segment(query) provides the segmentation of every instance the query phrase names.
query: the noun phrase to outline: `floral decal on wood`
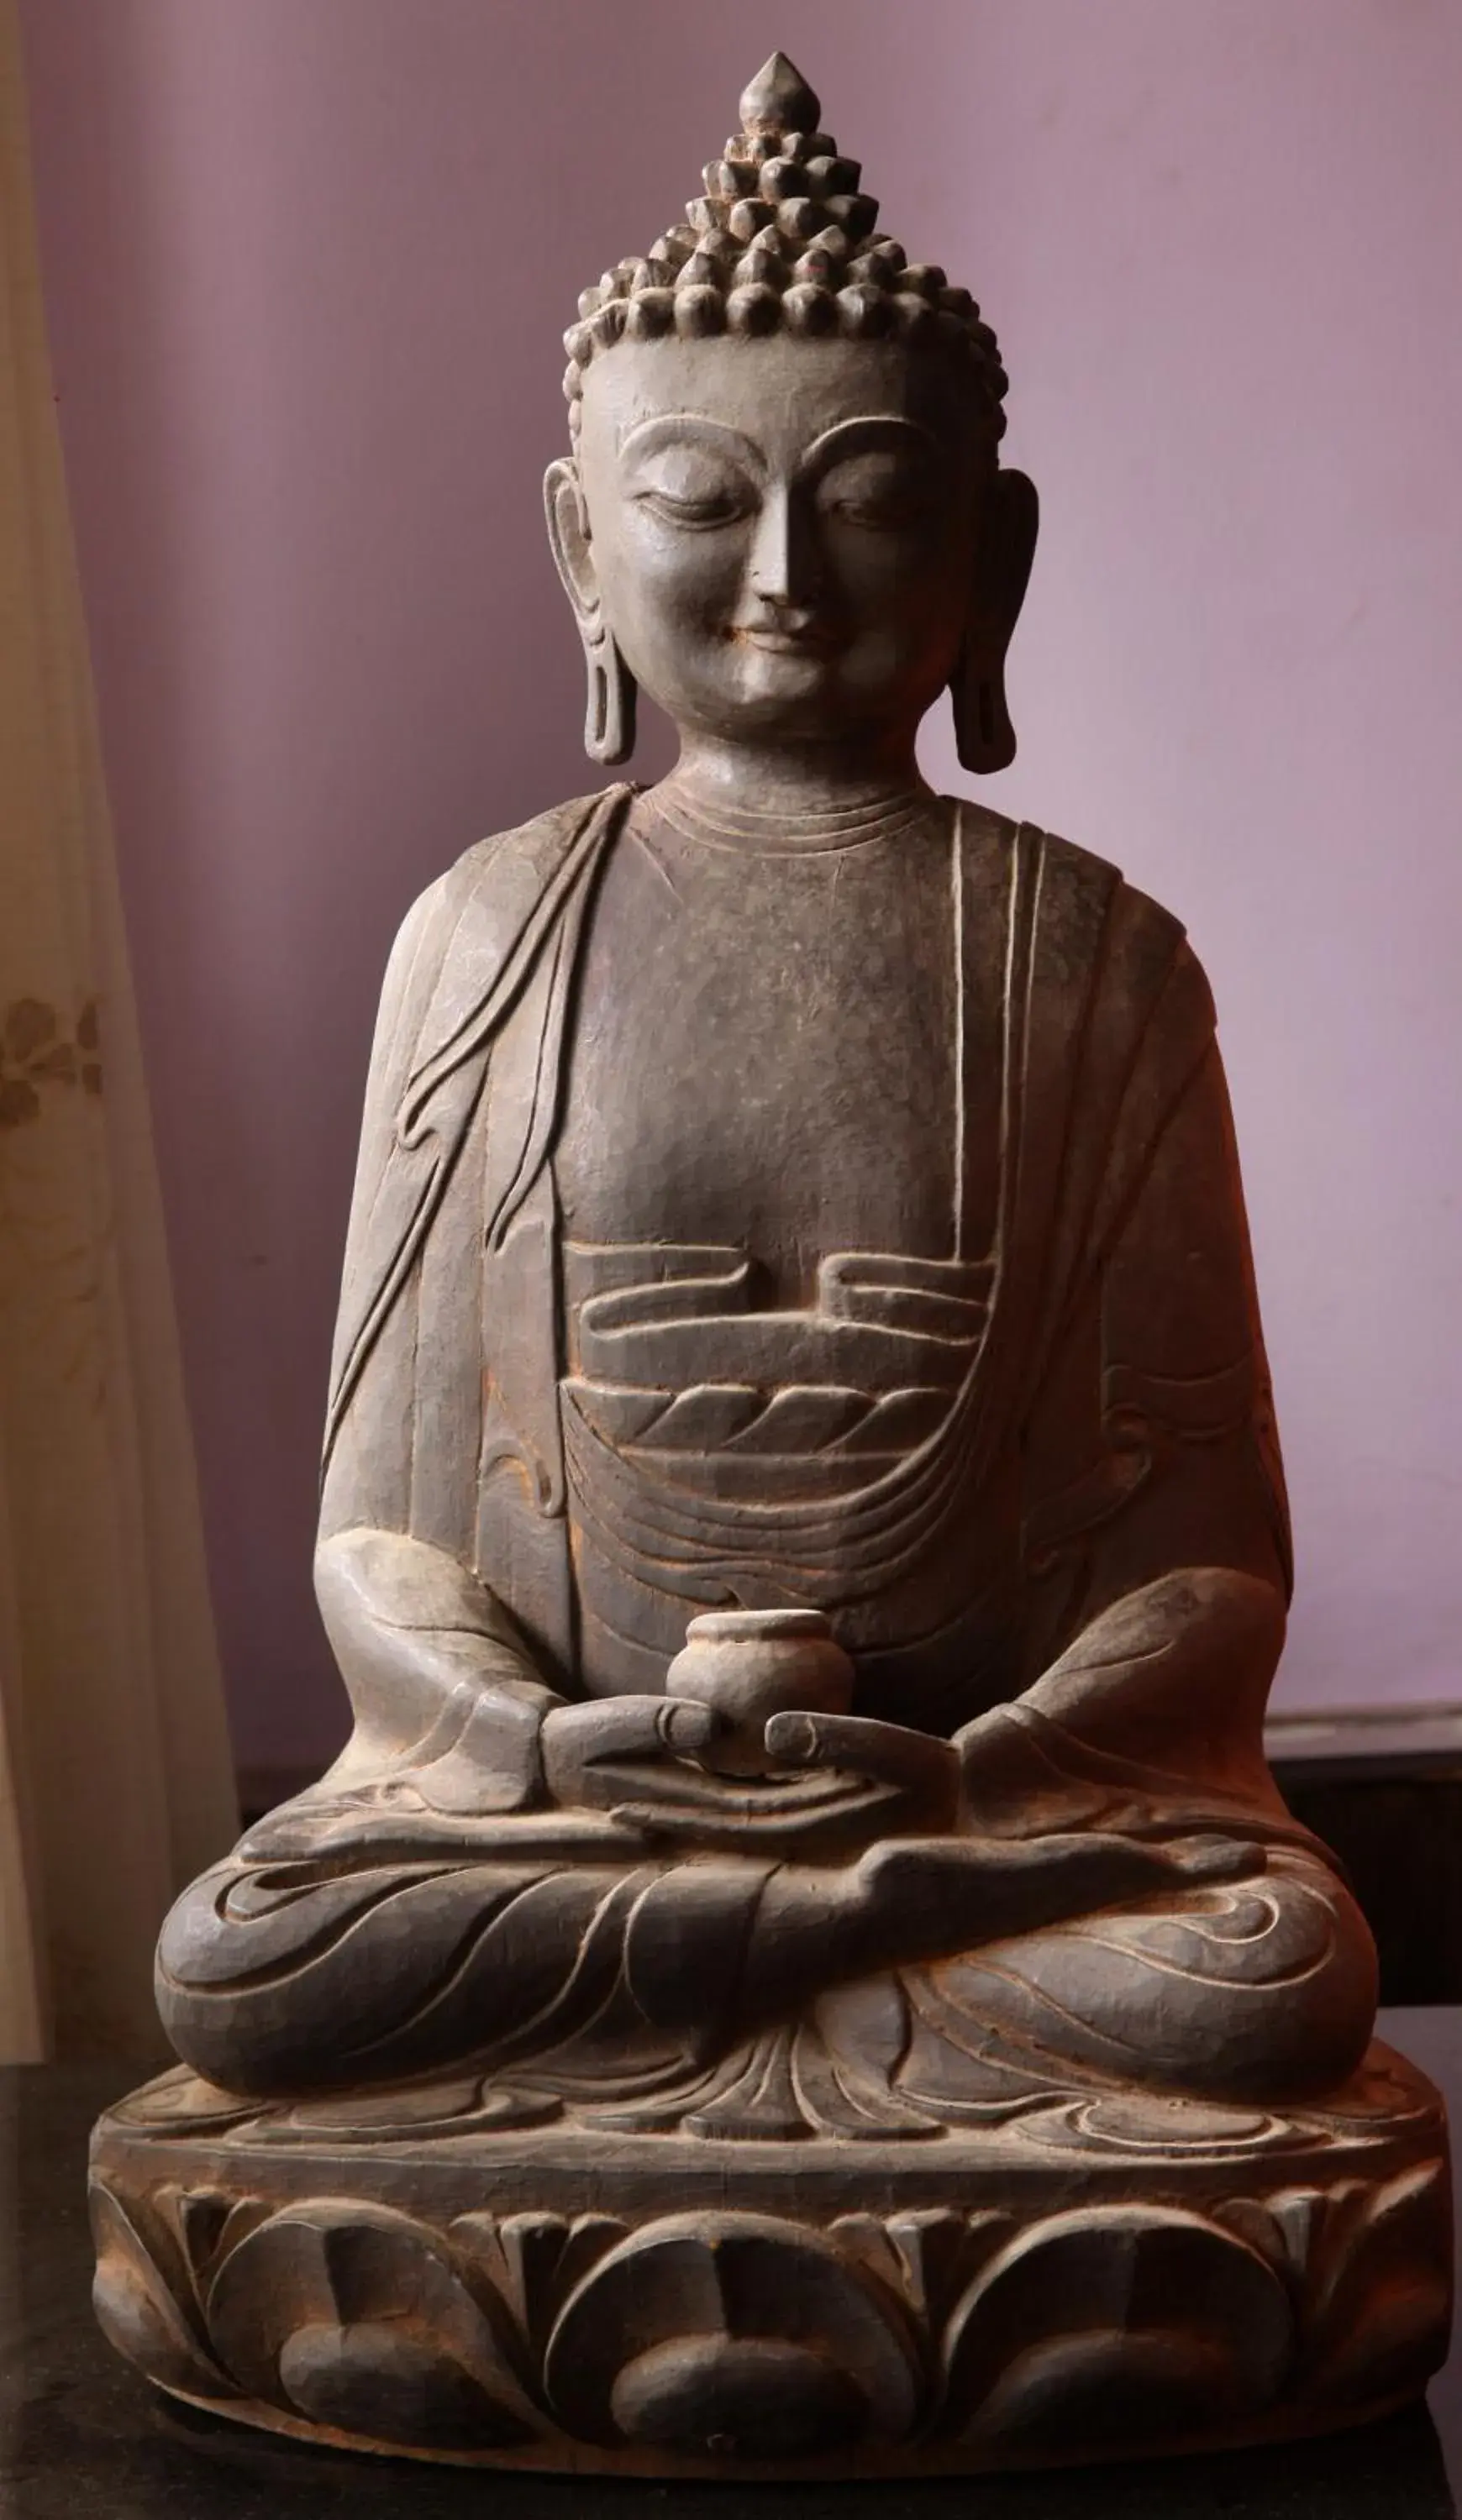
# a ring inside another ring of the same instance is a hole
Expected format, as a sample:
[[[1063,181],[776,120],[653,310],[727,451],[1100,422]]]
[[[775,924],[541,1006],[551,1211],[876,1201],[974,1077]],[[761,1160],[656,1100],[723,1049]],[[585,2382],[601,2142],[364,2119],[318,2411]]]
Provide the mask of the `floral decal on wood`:
[[[16,1130],[41,1118],[48,1090],[69,1087],[99,1097],[103,1086],[97,1003],[89,998],[79,1011],[72,1032],[66,1031],[57,1008],[37,998],[24,997],[12,1001],[0,1016],[0,1130]]]

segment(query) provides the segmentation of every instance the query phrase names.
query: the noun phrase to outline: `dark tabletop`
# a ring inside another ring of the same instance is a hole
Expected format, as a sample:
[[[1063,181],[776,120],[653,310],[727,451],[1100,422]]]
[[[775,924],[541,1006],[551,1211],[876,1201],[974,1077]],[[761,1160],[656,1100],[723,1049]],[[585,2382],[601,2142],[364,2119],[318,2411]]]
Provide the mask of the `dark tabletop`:
[[[0,2512],[5,2520],[1455,2520],[1462,2489],[1462,2353],[1433,2387],[1429,2404],[1365,2429],[1291,2449],[1006,2479],[807,2487],[668,2486],[448,2470],[301,2449],[176,2407],[156,2394],[110,2351],[92,2322],[88,2300],[91,2261],[84,2201],[84,2153],[90,2123],[126,2078],[114,2068],[13,2069],[0,2075]],[[1462,2008],[1439,2007],[1383,2013],[1382,2032],[1439,2080],[1462,2125]]]

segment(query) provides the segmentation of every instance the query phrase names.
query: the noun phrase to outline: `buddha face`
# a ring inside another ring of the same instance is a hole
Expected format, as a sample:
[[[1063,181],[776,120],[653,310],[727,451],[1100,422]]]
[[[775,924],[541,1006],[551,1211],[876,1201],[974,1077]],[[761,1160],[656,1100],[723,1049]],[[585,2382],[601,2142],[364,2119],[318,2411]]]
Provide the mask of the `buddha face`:
[[[950,677],[969,628],[985,512],[998,477],[972,421],[968,388],[951,363],[884,341],[772,337],[620,341],[585,375],[578,463],[554,466],[547,485],[556,558],[581,622],[607,626],[635,679],[683,733],[771,745],[906,740]]]

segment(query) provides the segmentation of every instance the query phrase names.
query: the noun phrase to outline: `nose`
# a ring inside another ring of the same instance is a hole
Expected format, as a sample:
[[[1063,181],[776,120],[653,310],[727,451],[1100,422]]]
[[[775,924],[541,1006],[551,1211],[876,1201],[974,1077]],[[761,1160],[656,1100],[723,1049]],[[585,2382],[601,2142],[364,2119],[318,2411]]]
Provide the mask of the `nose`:
[[[818,571],[815,540],[800,504],[783,486],[769,488],[758,517],[750,556],[749,580],[751,592],[760,603],[785,610],[809,608],[817,592]]]

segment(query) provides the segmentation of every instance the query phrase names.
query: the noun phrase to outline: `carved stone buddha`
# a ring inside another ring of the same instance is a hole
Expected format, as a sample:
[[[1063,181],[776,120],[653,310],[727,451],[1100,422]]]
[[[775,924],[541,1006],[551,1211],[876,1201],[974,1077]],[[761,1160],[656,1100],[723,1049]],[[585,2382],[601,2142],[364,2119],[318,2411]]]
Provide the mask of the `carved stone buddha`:
[[[1284,1809],[1260,1743],[1290,1585],[1286,1507],[1211,995],[1178,922],[1081,848],[923,785],[915,733],[946,688],[971,773],[1012,757],[1002,671],[1035,542],[1035,492],[998,461],[1005,375],[972,298],[887,237],[793,66],[775,57],[683,225],[587,290],[567,343],[574,452],[547,475],[548,529],[588,660],[590,754],[625,759],[641,686],[678,728],[678,764],[657,788],[615,785],[472,848],[410,911],[390,963],[371,1069],[330,1402],[317,1591],[356,1718],[343,1758],[183,1897],[162,1931],[159,2002],[183,2066],[110,2113],[96,2137],[99,2310],[111,2335],[162,2386],[240,2419],[327,2440],[491,2462],[661,2473],[936,2471],[1320,2430],[1412,2395],[1442,2354],[1449,2304],[1444,2126],[1431,2087],[1377,2045],[1371,1939],[1332,1858]]]

